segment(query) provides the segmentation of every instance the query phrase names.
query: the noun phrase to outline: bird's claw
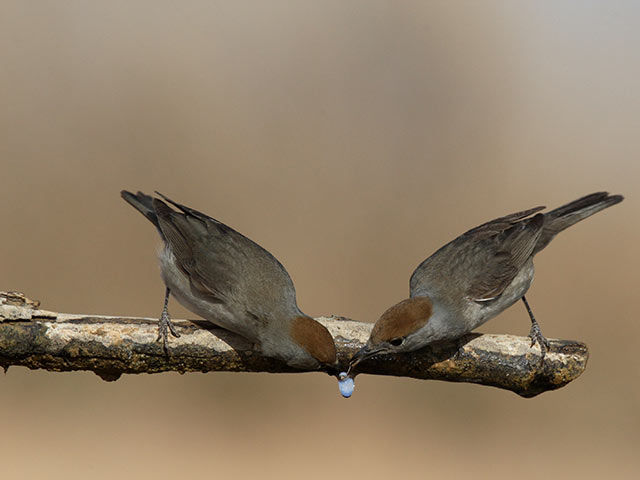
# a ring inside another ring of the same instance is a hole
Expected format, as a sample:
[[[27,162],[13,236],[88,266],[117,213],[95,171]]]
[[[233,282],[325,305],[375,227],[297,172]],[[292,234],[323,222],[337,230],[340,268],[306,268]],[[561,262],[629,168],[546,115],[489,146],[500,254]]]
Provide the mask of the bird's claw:
[[[537,342],[540,347],[541,351],[541,364],[544,363],[545,355],[550,349],[550,343],[548,339],[542,335],[541,330],[537,322],[532,324],[530,332],[528,336],[531,338],[531,347],[533,347]]]
[[[174,337],[179,338],[180,336],[170,318],[169,314],[167,310],[163,310],[163,311],[159,320],[158,332],[158,336],[156,342],[162,341],[163,349],[168,353],[168,333],[170,332]]]

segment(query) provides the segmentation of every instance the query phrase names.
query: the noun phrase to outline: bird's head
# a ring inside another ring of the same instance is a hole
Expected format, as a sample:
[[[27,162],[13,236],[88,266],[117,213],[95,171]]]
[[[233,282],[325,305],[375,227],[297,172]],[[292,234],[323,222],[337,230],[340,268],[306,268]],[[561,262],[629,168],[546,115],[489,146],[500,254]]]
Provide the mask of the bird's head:
[[[416,350],[424,345],[424,341],[418,333],[429,321],[433,312],[433,305],[429,297],[417,297],[404,300],[385,311],[376,323],[365,346],[354,355],[350,361],[349,372],[360,362],[376,354],[382,354],[406,352]]]
[[[338,375],[337,354],[335,344],[333,339],[327,328],[312,318],[305,316],[298,316],[293,319],[291,326],[291,337],[295,343],[301,347],[310,357],[311,361],[316,363],[315,367],[323,370],[332,375]]]

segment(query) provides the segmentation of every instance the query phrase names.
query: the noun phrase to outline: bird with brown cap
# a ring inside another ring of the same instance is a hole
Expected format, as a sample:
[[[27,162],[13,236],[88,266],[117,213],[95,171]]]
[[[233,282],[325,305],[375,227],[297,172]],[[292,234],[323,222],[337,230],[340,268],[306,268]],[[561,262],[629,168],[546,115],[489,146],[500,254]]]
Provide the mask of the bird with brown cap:
[[[531,321],[530,337],[532,346],[536,343],[540,345],[542,361],[549,346],[548,340],[544,337],[525,297],[534,276],[533,257],[550,243],[557,234],[580,221],[623,200],[622,196],[599,192],[581,198],[546,213],[538,213],[543,207],[537,207],[495,219],[466,232],[438,250],[417,267],[410,278],[410,297],[387,309],[375,324],[366,345],[350,359],[349,375],[352,376],[354,367],[373,355],[414,351],[435,342],[455,339],[471,331],[496,316],[519,300],[523,301]]]
[[[155,225],[163,241],[163,247],[159,252],[161,275],[166,287],[163,310],[160,317],[158,338],[167,350],[168,331],[176,337],[180,336],[171,321],[168,311],[169,296],[173,295],[186,308],[218,326],[235,333],[254,343],[263,355],[279,359],[292,367],[305,370],[323,370],[335,374],[336,365],[336,349],[332,336],[325,327],[301,311],[297,305],[295,288],[289,274],[278,260],[262,247],[228,226],[202,213],[173,201],[156,191],[162,199],[143,194],[121,191],[122,197]]]

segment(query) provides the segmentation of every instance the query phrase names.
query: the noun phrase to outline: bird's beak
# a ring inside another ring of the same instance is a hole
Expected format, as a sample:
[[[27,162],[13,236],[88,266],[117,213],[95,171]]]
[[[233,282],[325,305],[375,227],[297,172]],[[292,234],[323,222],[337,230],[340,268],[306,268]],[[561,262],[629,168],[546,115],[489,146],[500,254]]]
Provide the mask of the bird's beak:
[[[349,367],[348,372],[350,375],[351,370],[358,364],[362,361],[379,353],[384,349],[380,348],[377,348],[369,346],[370,345],[366,345],[358,351],[351,359],[349,363]]]

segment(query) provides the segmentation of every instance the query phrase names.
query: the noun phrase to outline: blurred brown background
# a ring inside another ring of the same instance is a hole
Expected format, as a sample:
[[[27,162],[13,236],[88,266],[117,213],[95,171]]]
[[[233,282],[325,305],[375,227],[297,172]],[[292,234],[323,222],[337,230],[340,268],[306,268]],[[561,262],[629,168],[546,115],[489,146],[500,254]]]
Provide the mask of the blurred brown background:
[[[57,374],[13,368],[0,379],[0,461],[3,478],[282,478],[462,476],[512,478],[635,478],[639,468],[638,286],[640,110],[639,4],[635,2],[384,2],[364,1],[176,2],[144,1],[0,1],[0,174],[2,179],[0,289],[20,290],[42,301],[45,308],[64,312],[158,316],[164,292],[156,264],[157,235],[151,225],[118,197],[120,189],[157,190],[220,219],[257,241],[281,260],[297,285],[299,306],[310,315],[338,314],[369,322],[408,293],[409,274],[427,255],[465,230],[497,216],[540,204],[553,207],[599,189],[626,194],[626,202],[564,232],[537,260],[537,277],[528,297],[547,337],[584,340],[592,349],[586,374],[565,388],[530,400],[487,387],[393,378],[360,377],[351,400],[340,398],[335,381],[326,375],[212,374],[128,376],[107,384],[91,373]],[[481,330],[527,335],[530,321],[520,303]],[[191,315],[172,302],[173,316]]]

